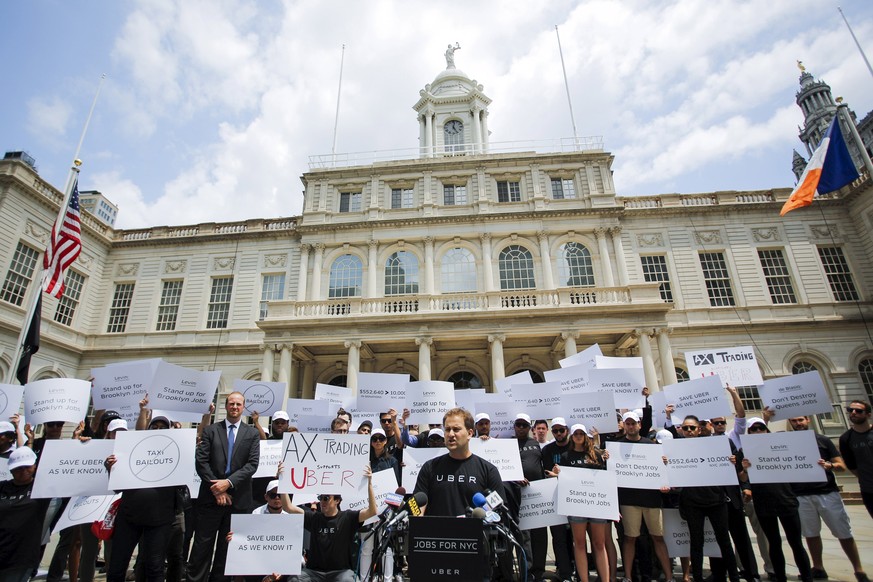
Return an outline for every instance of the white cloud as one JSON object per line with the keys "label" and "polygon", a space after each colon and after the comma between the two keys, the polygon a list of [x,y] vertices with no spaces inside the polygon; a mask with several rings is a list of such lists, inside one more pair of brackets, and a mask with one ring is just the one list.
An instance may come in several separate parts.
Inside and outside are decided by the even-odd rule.
{"label": "white cloud", "polygon": [[69,103],[56,96],[50,97],[39,96],[31,99],[27,104],[27,121],[28,129],[32,134],[46,138],[50,141],[60,141],[65,136],[70,120],[72,109]]}

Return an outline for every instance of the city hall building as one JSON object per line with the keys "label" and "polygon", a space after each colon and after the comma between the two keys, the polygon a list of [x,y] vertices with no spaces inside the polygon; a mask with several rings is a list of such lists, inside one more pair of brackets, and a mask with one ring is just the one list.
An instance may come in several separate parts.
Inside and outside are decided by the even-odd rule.
{"label": "city hall building", "polygon": [[[42,344],[31,365],[31,380],[55,377],[89,378],[91,368],[125,360],[160,358],[189,368],[222,370],[219,394],[229,393],[235,378],[286,381],[290,397],[312,398],[316,382],[356,387],[358,372],[408,373],[415,379],[450,380],[458,389],[494,386],[494,381],[527,369],[538,380],[561,359],[597,342],[606,355],[642,357],[647,384],[655,389],[687,378],[685,350],[753,344],[765,379],[818,369],[834,403],[834,412],[821,420],[820,430],[835,435],[847,426],[842,404],[852,398],[873,397],[873,312],[869,306],[873,284],[873,186],[864,171],[860,180],[780,219],[779,212],[791,189],[625,197],[614,189],[611,156],[596,139],[568,140],[511,150],[489,142],[488,98],[480,84],[452,66],[423,88],[415,105],[420,148],[387,161],[371,156],[315,156],[302,179],[306,196],[301,216],[128,230],[115,229],[98,215],[83,211],[83,251],[66,276],[63,298],[43,297]],[[7,378],[29,295],[38,291],[35,273],[63,195],[39,176],[26,156],[12,154],[0,163],[0,370]],[[804,71],[797,100],[808,121],[801,139],[816,140],[836,109],[829,87]],[[748,408],[760,408],[755,386],[740,390]]]}

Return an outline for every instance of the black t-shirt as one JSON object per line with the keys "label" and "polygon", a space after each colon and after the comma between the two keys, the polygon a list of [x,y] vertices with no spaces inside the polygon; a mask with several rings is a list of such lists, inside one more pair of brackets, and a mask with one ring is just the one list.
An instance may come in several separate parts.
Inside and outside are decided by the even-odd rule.
{"label": "black t-shirt", "polygon": [[530,481],[543,480],[544,476],[542,465],[542,449],[537,441],[531,437],[524,440],[518,438],[519,450],[524,478]]}
{"label": "black t-shirt", "polygon": [[559,465],[562,466],[601,470],[606,470],[606,463],[599,452],[595,451],[594,459],[592,460],[587,452],[576,451],[571,448],[569,448],[560,455]]}
{"label": "black t-shirt", "polygon": [[386,448],[387,452],[393,456],[397,461],[398,465],[402,466],[403,460],[403,449],[398,447],[399,435],[397,434],[386,437]]}
{"label": "black t-shirt", "polygon": [[[792,488],[796,496],[819,495],[839,491],[833,471],[826,470],[827,481],[821,482],[792,483]],[[833,442],[828,437],[816,433],[815,436],[817,445],[819,450],[820,458],[829,461],[833,458],[840,456],[839,452]]]}
{"label": "black t-shirt", "polygon": [[165,525],[173,522],[176,514],[176,503],[179,487],[173,486],[166,487],[134,489],[123,491],[119,508],[119,514],[131,523],[142,526],[156,526]]}
{"label": "black t-shirt", "polygon": [[414,492],[423,492],[428,496],[427,515],[438,516],[457,517],[465,514],[466,508],[473,507],[473,496],[477,493],[484,493],[488,490],[499,492],[501,498],[506,499],[498,470],[493,464],[474,454],[463,460],[453,459],[448,453],[427,461],[423,466],[419,473]]}
{"label": "black t-shirt", "polygon": [[559,464],[561,454],[568,449],[570,445],[569,439],[564,445],[559,445],[555,440],[542,447],[542,464],[544,472],[552,470],[554,466]]}
{"label": "black t-shirt", "polygon": [[873,493],[873,428],[863,433],[850,429],[840,436],[839,449],[848,469],[858,471],[860,491],[867,493]]}
{"label": "black t-shirt", "polygon": [[352,569],[350,557],[355,535],[359,525],[359,511],[351,510],[341,510],[334,516],[329,518],[320,512],[314,512],[308,509],[304,509],[304,528],[310,532],[310,545],[306,567],[318,571],[328,571]]}
{"label": "black t-shirt", "polygon": [[[618,500],[620,505],[625,505],[650,508],[660,508],[662,505],[662,495],[659,490],[630,488],[618,487]],[[615,442],[638,444],[656,444],[652,440],[642,437],[638,440],[629,440],[626,435]]]}
{"label": "black t-shirt", "polygon": [[26,485],[15,485],[12,480],[0,481],[0,568],[32,567],[39,563],[42,532],[42,525],[51,499],[34,499],[30,498],[33,482]]}

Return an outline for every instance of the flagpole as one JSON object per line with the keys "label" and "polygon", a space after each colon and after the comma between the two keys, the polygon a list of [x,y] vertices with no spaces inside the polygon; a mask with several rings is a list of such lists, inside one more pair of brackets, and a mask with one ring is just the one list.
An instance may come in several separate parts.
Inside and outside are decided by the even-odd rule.
{"label": "flagpole", "polygon": [[571,97],[566,70],[564,60],[560,39],[559,33],[557,24],[555,28],[560,57],[564,80],[572,126],[573,130],[574,144],[574,150],[579,150],[579,144],[576,124],[573,110]]}
{"label": "flagpole", "polygon": [[859,151],[866,170],[868,175],[868,180],[873,180],[873,162],[868,154],[861,138],[854,123],[851,118],[848,112],[848,105],[845,103],[840,103],[837,108],[837,115],[841,115],[843,120],[849,128],[853,139]]}
{"label": "flagpole", "polygon": [[339,75],[339,81],[335,117],[332,146],[332,159],[334,166],[336,162],[336,148],[337,140],[338,122],[340,109],[342,82],[344,62],[345,43],[342,46],[340,70]]}
{"label": "flagpole", "polygon": [[872,77],[873,75],[873,67],[868,59],[851,27],[842,10],[840,6],[838,10],[844,21],[867,67]]}

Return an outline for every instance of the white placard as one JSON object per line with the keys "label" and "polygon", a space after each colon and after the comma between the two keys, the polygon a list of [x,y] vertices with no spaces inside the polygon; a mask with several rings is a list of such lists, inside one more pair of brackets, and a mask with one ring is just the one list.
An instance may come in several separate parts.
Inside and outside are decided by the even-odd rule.
{"label": "white placard", "polygon": [[304,493],[354,495],[364,478],[364,469],[369,461],[369,435],[308,433],[299,432],[283,434],[283,461],[284,471],[280,479],[279,493]]}
{"label": "white placard", "polygon": [[0,420],[7,421],[13,415],[19,412],[23,397],[24,387],[19,385],[5,384],[0,384]]}
{"label": "white placard", "polygon": [[730,462],[731,450],[728,438],[698,437],[667,440],[662,443],[664,454],[668,459],[667,470],[670,487],[738,485],[738,478],[734,464]]}
{"label": "white placard", "polygon": [[[680,517],[678,509],[663,509],[664,540],[667,546],[668,554],[671,558],[682,557],[690,557],[690,537],[687,522]],[[708,518],[704,518],[704,542],[703,555],[710,557],[721,557],[721,553],[715,538],[714,531]]]}
{"label": "white placard", "polygon": [[476,414],[483,413],[489,414],[491,423],[489,436],[499,438],[515,438],[514,423],[517,413],[523,411],[518,403],[514,402],[478,402],[474,405]]}
{"label": "white placard", "polygon": [[605,519],[617,521],[619,517],[619,510],[615,475],[608,471],[562,466],[558,475],[557,498],[557,512],[562,515]]}
{"label": "white placard", "polygon": [[172,429],[170,430],[135,431],[119,431],[114,441],[115,445],[114,452],[117,460],[110,473],[109,486],[113,491],[183,485],[189,484],[194,464],[196,437],[196,429]]}
{"label": "white placard", "polygon": [[350,388],[317,383],[315,391],[315,400],[325,400],[338,406],[344,408],[352,408],[356,405],[354,391]]}
{"label": "white placard", "polygon": [[187,484],[189,491],[190,497],[193,499],[197,499],[199,496],[199,492],[202,479],[196,471],[196,465],[193,469],[192,473]]}
{"label": "white placard", "polygon": [[186,418],[194,417],[196,423],[209,409],[210,405],[214,400],[217,387],[221,375],[221,371],[202,371],[189,369],[162,361],[157,366],[153,386],[149,391],[150,404],[153,408],[186,413]]}
{"label": "white placard", "polygon": [[602,352],[598,344],[594,344],[584,350],[566,358],[559,360],[560,367],[564,368],[574,366],[581,366],[585,368],[595,368],[597,356],[602,356]]}
{"label": "white placard", "polygon": [[648,443],[631,443],[610,441],[606,443],[606,448],[609,453],[608,470],[615,473],[618,486],[625,488],[658,490],[663,486],[670,486],[665,466],[662,459],[663,450],[661,445]]}
{"label": "white placard", "polygon": [[613,393],[616,409],[633,409],[642,408],[645,404],[645,398],[642,393],[645,384],[644,371],[640,368],[609,368],[590,370],[589,375],[590,391],[608,391]]}
{"label": "white placard", "polygon": [[559,382],[563,393],[566,394],[576,394],[586,392],[590,392],[589,379],[589,373],[590,369],[584,366],[579,365],[574,366],[545,371],[544,375],[546,382]]}
{"label": "white placard", "polygon": [[562,415],[562,398],[563,392],[559,382],[544,382],[533,385],[534,389],[526,390],[518,390],[514,391],[515,400],[519,407],[519,412],[526,412],[532,420],[541,419],[549,419]]}
{"label": "white placard", "polygon": [[85,419],[90,399],[90,383],[84,380],[60,378],[52,378],[28,383],[24,388],[25,415],[32,426],[54,421],[70,422],[76,424]]}
{"label": "white placard", "polygon": [[521,501],[519,511],[519,526],[521,530],[527,530],[565,524],[567,523],[567,517],[556,512],[556,499],[558,480],[551,478],[534,481],[521,489]]}
{"label": "white placard", "polygon": [[437,381],[417,381],[408,383],[406,406],[410,411],[409,424],[442,424],[445,413],[455,407],[454,392],[454,386],[451,382]]}
{"label": "white placard", "polygon": [[454,393],[456,404],[456,406],[461,407],[475,414],[475,403],[480,401],[484,402],[489,394],[487,393],[485,389],[457,389]]}
{"label": "white placard", "polygon": [[8,468],[8,459],[6,458],[0,457],[0,481],[10,480],[12,477],[11,473]]}
{"label": "white placard", "polygon": [[825,470],[818,463],[820,455],[814,431],[809,430],[802,431],[754,434],[746,433],[741,436],[744,456],[751,464],[748,469],[749,481],[753,483],[781,483],[824,482],[828,480]]}
{"label": "white placard", "polygon": [[120,494],[116,495],[104,495],[75,497],[70,501],[53,529],[53,533],[57,533],[66,528],[75,525],[92,523],[95,521],[101,521],[105,516],[110,506],[116,499],[120,498]]}
{"label": "white placard", "polygon": [[616,431],[617,424],[616,411],[613,392],[594,392],[589,393],[565,395],[562,400],[562,412],[568,424],[568,428],[577,423],[583,423],[588,430],[595,429],[601,433],[611,433]]}
{"label": "white placard", "polygon": [[718,348],[702,350],[686,351],[685,356],[688,369],[689,377],[693,379],[716,375],[720,377],[722,382],[735,387],[740,386],[760,385],[763,381],[752,345],[728,348]]}
{"label": "white placard", "polygon": [[410,380],[410,374],[374,373],[360,372],[358,376],[358,390],[356,407],[357,411],[378,413],[385,412],[390,408],[401,409],[406,401],[406,387]]}
{"label": "white placard", "polygon": [[93,439],[83,443],[78,440],[65,439],[63,440],[46,440],[39,460],[39,470],[36,474],[31,496],[35,498],[70,497],[81,496],[108,495],[113,494],[109,487],[109,475],[104,466],[105,459],[112,454],[115,441],[111,440]]}
{"label": "white placard", "polygon": [[833,412],[833,408],[826,388],[818,371],[814,370],[809,372],[772,379],[764,382],[759,388],[759,395],[764,405],[769,407],[775,414],[772,420],[784,420],[793,417]]}
{"label": "white placard", "polygon": [[473,437],[470,441],[470,449],[472,453],[490,462],[497,467],[502,481],[520,481],[524,479],[517,439],[493,439],[484,440]]}
{"label": "white placard", "polygon": [[[398,488],[397,478],[394,469],[389,468],[372,474],[372,483],[377,510],[377,515],[371,517],[363,522],[365,525],[379,521],[378,515],[387,506],[384,502],[388,495],[396,492]],[[369,504],[367,479],[364,479],[355,495],[348,498],[343,497],[343,505],[344,509],[357,511],[366,510]]]}
{"label": "white placard", "polygon": [[289,416],[289,425],[297,427],[299,417],[303,415],[316,416],[328,416],[330,404],[327,400],[317,400],[297,398],[289,398],[286,402],[286,406],[285,410]]}
{"label": "white placard", "polygon": [[502,393],[508,400],[513,400],[513,386],[518,385],[529,385],[533,384],[533,380],[529,371],[526,370],[510,376],[495,380],[494,383],[496,393]]}
{"label": "white placard", "polygon": [[93,403],[96,410],[115,410],[132,407],[138,411],[138,403],[145,396],[152,384],[154,378],[156,365],[152,362],[143,361],[131,363],[122,363],[111,366],[91,369],[91,374],[93,378],[91,390]]}
{"label": "white placard", "polygon": [[413,491],[421,468],[426,461],[448,453],[446,447],[431,447],[421,448],[405,447],[403,450],[403,465],[401,469],[401,474],[402,486],[408,491]]}
{"label": "white placard", "polygon": [[732,412],[730,403],[724,386],[719,376],[707,376],[705,377],[666,386],[663,391],[665,395],[667,403],[674,405],[674,411],[672,415],[672,422],[676,425],[681,424],[685,417],[690,414],[702,419],[731,416]]}
{"label": "white placard", "polygon": [[665,427],[667,418],[666,411],[667,400],[666,397],[666,393],[662,390],[650,394],[649,399],[649,404],[652,409],[652,420],[654,430],[660,430]]}
{"label": "white placard", "polygon": [[232,539],[228,544],[224,576],[268,575],[274,573],[285,575],[300,575],[302,566],[304,515],[279,513],[274,515],[262,514],[235,514],[231,516]]}
{"label": "white placard", "polygon": [[266,477],[276,477],[278,466],[282,459],[284,450],[282,440],[275,439],[273,440],[260,440],[259,461],[257,471],[253,474],[253,478]]}
{"label": "white placard", "polygon": [[330,433],[330,424],[337,417],[334,415],[299,415],[295,424],[295,425],[299,432],[305,432]]}
{"label": "white placard", "polygon": [[613,369],[632,368],[643,369],[642,357],[611,357],[599,355],[600,356],[595,356],[596,369]]}
{"label": "white placard", "polygon": [[257,412],[259,416],[265,418],[282,409],[287,385],[283,382],[264,382],[260,381],[236,379],[234,383],[234,390],[242,393],[244,397],[244,414],[250,416],[253,412]]}

